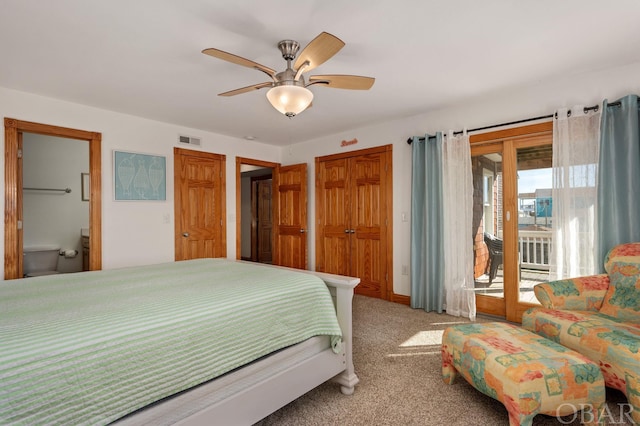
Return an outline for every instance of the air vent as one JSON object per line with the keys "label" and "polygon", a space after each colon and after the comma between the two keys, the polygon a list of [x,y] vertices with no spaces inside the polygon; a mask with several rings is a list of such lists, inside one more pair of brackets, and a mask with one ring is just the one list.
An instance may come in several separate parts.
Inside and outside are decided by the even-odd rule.
{"label": "air vent", "polygon": [[179,135],[178,143],[179,141],[179,143],[195,145],[201,145],[201,141],[200,138],[191,137],[189,136]]}

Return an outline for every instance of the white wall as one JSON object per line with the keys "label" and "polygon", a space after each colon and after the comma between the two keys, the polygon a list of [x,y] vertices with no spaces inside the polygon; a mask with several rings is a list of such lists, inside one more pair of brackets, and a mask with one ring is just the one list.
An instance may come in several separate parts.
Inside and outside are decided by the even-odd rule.
{"label": "white wall", "polygon": [[[102,133],[102,170],[103,268],[107,269],[126,266],[164,262],[174,260],[173,147],[190,148],[177,142],[178,133],[201,138],[202,144],[200,150],[226,155],[227,231],[227,256],[235,259],[236,248],[235,209],[235,156],[278,162],[280,158],[280,148],[259,143],[146,119],[16,91],[0,88],[0,116]],[[113,165],[112,152],[116,149],[167,156],[167,200],[163,202],[113,202]],[[0,179],[4,180],[4,162],[1,163]],[[0,256],[4,257],[4,245],[0,249]],[[4,150],[4,132],[2,132],[2,150]],[[2,205],[4,209],[4,197],[0,197]],[[3,223],[0,232],[4,233]]]}
{"label": "white wall", "polygon": [[[579,104],[592,105],[606,98],[613,100],[630,93],[640,93],[640,62],[623,67],[559,78],[551,82],[542,82],[473,99],[419,115],[377,124],[290,146],[283,149],[258,143],[57,100],[0,88],[0,116],[74,128],[102,133],[103,191],[103,265],[105,269],[123,266],[170,261],[174,259],[173,224],[173,172],[172,151],[179,133],[202,138],[202,150],[227,155],[227,255],[235,258],[235,156],[239,156],[289,164],[305,162],[309,165],[309,267],[315,268],[314,187],[314,157],[393,143],[393,160],[394,202],[393,227],[394,291],[399,294],[410,295],[409,277],[401,275],[401,266],[409,264],[409,221],[401,222],[401,213],[410,213],[410,188],[411,148],[405,143],[408,137],[428,133],[489,125],[552,113],[559,107]],[[167,156],[167,202],[113,202],[112,152],[115,148]],[[340,148],[341,141],[357,138],[358,144]],[[4,179],[4,163],[0,172],[0,179]],[[4,247],[0,247],[0,254],[4,257]],[[169,217],[169,223],[164,223],[164,217]],[[1,143],[4,150],[4,135]]]}
{"label": "white wall", "polygon": [[58,270],[62,272],[76,272],[82,270],[81,228],[89,228],[89,203],[81,199],[81,173],[89,173],[89,143],[77,140],[25,133],[23,139],[23,187],[28,188],[38,188],[71,189],[71,193],[36,190],[24,190],[23,195],[23,244],[25,248],[37,246],[54,246],[64,250],[69,249],[76,250],[79,254],[71,258],[59,257]]}
{"label": "white wall", "polygon": [[[389,144],[393,144],[393,277],[395,294],[410,295],[409,276],[401,275],[402,265],[409,265],[410,253],[410,200],[411,178],[411,148],[406,142],[407,138],[435,132],[479,127],[550,114],[560,107],[578,105],[594,105],[607,98],[611,101],[631,93],[640,94],[640,62],[623,67],[570,76],[562,76],[553,81],[539,82],[526,87],[516,88],[475,99],[470,99],[419,115],[368,126],[302,143],[292,145],[283,149],[282,165],[306,162],[309,167],[308,207],[309,211],[309,269],[315,269],[315,235],[314,216],[315,212],[314,157]],[[340,148],[341,141],[357,138],[358,144]],[[401,222],[401,213],[407,214],[407,222]],[[430,94],[424,93],[426,99]]]}

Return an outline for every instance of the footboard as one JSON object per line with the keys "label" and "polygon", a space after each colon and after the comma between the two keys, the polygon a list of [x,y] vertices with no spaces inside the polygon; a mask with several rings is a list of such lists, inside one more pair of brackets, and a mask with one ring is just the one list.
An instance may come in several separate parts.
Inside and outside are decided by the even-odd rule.
{"label": "footboard", "polygon": [[354,368],[352,353],[352,304],[355,287],[360,283],[360,278],[320,272],[296,269],[277,266],[276,267],[287,269],[298,272],[308,273],[316,276],[323,280],[329,289],[333,299],[339,324],[342,331],[342,337],[344,350],[345,364],[345,370],[335,377],[334,380],[341,385],[341,392],[346,395],[351,395],[354,391],[354,387],[359,381]]}
{"label": "footboard", "polygon": [[345,370],[335,377],[334,380],[341,385],[341,392],[346,395],[351,395],[354,391],[354,387],[359,381],[354,368],[352,353],[352,304],[355,287],[360,283],[360,278],[306,270],[277,266],[272,266],[299,272],[309,273],[316,276],[323,280],[329,289],[333,299],[339,324],[342,331],[342,337],[344,349],[345,365]]}
{"label": "footboard", "polygon": [[355,385],[360,381],[355,373],[352,355],[352,301],[355,287],[359,284],[360,278],[349,277],[318,272],[310,272],[321,278],[327,285],[332,295],[336,309],[338,321],[343,334],[343,339],[345,362],[345,370],[333,379],[341,385],[341,390],[344,394],[349,395],[353,393]]}
{"label": "footboard", "polygon": [[[329,347],[307,358],[294,361],[296,351],[304,351],[304,344],[293,346],[265,359],[256,362],[229,375],[188,391],[177,397],[171,398],[155,406],[119,421],[119,425],[159,424],[190,426],[214,424],[252,424],[256,422],[328,380],[332,380],[338,383],[343,394],[350,395],[359,381],[354,368],[352,353],[352,304],[354,289],[360,282],[359,278],[349,277],[302,270],[293,270],[315,275],[324,281],[332,296],[342,334],[342,347],[338,354]],[[230,394],[220,398],[215,395],[226,392]]]}
{"label": "footboard", "polygon": [[[346,395],[352,394],[359,379],[355,373],[352,354],[352,304],[354,289],[360,282],[358,278],[294,269],[294,271],[310,273],[322,279],[328,287],[333,299],[339,324],[342,331],[342,349],[338,355],[329,349],[299,364],[290,366],[286,370],[228,398],[186,419],[178,424],[185,426],[210,424],[211,418],[222,424],[248,424],[253,423],[268,415],[326,381],[332,379],[339,384],[341,392]],[[342,357],[341,361],[336,362],[336,356]]]}

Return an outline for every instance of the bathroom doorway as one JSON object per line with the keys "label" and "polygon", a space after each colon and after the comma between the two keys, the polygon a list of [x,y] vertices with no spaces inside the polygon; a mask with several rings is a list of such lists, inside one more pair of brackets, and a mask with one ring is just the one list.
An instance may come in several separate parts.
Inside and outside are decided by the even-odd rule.
{"label": "bathroom doorway", "polygon": [[[22,194],[23,208],[23,272],[24,276],[47,275],[53,273],[70,273],[88,270],[88,262],[83,262],[83,254],[89,253],[90,247],[88,238],[89,218],[89,145],[84,141],[26,132],[23,135],[22,164],[23,190]],[[83,246],[83,238],[86,242]]]}
{"label": "bathroom doorway", "polygon": [[[77,270],[79,264],[81,269],[101,270],[101,134],[97,133],[5,118],[5,279],[22,278],[24,269],[23,248],[32,244],[54,246],[64,250],[62,257],[71,262],[64,262],[60,272],[71,272]],[[59,184],[58,177],[47,179],[44,175],[49,172],[59,174],[51,163],[68,148],[74,144],[85,144],[81,154],[85,159],[81,165],[72,166],[83,168],[74,178],[68,178],[68,184]],[[59,216],[73,216],[78,223],[69,225],[77,229],[71,240],[63,240],[50,234],[42,238],[37,222],[40,214],[31,208],[46,209],[47,213]],[[42,144],[51,144],[47,147],[57,146],[36,163],[23,158],[25,154],[35,158],[41,155]],[[86,217],[84,221],[74,216],[70,209],[72,200],[80,205],[79,211],[84,208]],[[30,170],[23,171],[24,167],[39,167],[35,177]],[[75,156],[74,162],[80,162]],[[84,239],[86,246],[82,245]]]}

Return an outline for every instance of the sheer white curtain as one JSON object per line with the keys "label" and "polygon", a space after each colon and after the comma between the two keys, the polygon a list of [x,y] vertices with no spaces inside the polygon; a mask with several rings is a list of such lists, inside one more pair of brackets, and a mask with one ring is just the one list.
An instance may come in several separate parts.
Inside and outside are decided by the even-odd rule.
{"label": "sheer white curtain", "polygon": [[596,188],[598,168],[600,122],[601,112],[585,111],[583,106],[575,106],[569,110],[559,108],[553,127],[553,186],[552,193],[553,205],[552,212],[553,234],[550,262],[550,279],[553,280],[593,274],[597,272],[596,257]]}
{"label": "sheer white curtain", "polygon": [[457,136],[450,130],[443,142],[443,201],[444,223],[444,272],[445,306],[447,314],[458,316],[465,316],[474,321],[476,314],[473,269],[473,244],[472,229],[473,193],[472,172],[469,139],[466,131],[462,134]]}

